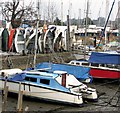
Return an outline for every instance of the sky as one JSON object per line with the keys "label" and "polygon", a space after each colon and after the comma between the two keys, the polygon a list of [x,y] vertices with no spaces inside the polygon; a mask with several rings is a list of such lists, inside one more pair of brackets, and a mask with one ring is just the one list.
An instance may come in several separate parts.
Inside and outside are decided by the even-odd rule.
{"label": "sky", "polygon": [[[68,10],[69,10],[70,18],[85,18],[86,13],[87,5],[86,5],[88,0],[41,0],[41,10],[42,8],[41,15],[43,16],[45,12],[46,8],[45,6],[48,6],[49,1],[51,3],[49,4],[54,4],[56,10],[58,14],[58,16],[61,20],[61,17],[62,19],[61,12],[63,12],[63,20],[66,20],[68,14]],[[112,5],[112,4],[114,0],[89,0],[89,12],[88,16],[93,19],[97,19],[99,17],[104,17],[108,16],[108,14]],[[115,4],[113,8],[112,15],[111,13],[111,18],[110,18],[111,20],[115,20],[118,10],[118,1],[120,1],[120,0],[115,0]],[[63,2],[63,10],[61,10],[61,2]],[[106,1],[108,1],[108,2],[106,6]],[[39,0],[35,0],[37,1]],[[106,7],[107,6],[107,9]]]}
{"label": "sky", "polygon": [[[41,17],[43,18],[46,12],[45,10],[47,10],[48,3],[53,4],[54,4],[54,7],[57,13],[57,15],[61,20],[63,16],[63,18],[64,22],[66,19],[68,14],[68,10],[69,10],[70,18],[85,18],[86,12],[86,8],[87,10],[86,5],[88,0],[40,0],[39,1],[41,1],[41,6],[40,4],[41,8],[40,7],[41,11]],[[105,17],[107,16],[109,12],[111,7],[114,0],[89,0],[89,12],[88,16],[92,19],[97,19],[99,17]],[[115,0],[115,5],[114,5],[112,13],[110,19],[115,21],[116,17],[118,10],[118,1],[120,1],[120,0]],[[33,4],[35,5],[36,3],[34,2],[38,1],[38,0],[24,0],[24,1],[26,5],[31,1],[35,3]],[[61,10],[61,5],[62,7],[61,3],[63,3],[63,10]],[[106,1],[108,1],[107,5],[107,9],[106,6]],[[61,12],[63,13],[61,17]],[[22,3],[23,0],[21,0]],[[7,1],[9,0],[4,0]]]}

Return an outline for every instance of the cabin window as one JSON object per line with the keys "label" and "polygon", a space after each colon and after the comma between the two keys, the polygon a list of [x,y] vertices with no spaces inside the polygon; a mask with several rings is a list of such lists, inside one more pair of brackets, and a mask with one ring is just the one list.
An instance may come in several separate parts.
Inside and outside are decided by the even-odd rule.
{"label": "cabin window", "polygon": [[74,64],[74,62],[71,62],[71,64]]}
{"label": "cabin window", "polygon": [[37,82],[37,78],[29,77],[25,77],[25,79],[26,81]]}
{"label": "cabin window", "polygon": [[48,85],[50,84],[50,80],[44,79],[40,79],[40,83]]}
{"label": "cabin window", "polygon": [[91,66],[99,67],[99,64],[93,63],[91,63]]}
{"label": "cabin window", "polygon": [[80,65],[80,63],[76,63],[76,65]]}
{"label": "cabin window", "polygon": [[116,68],[119,69],[120,69],[120,65],[116,65]]}
{"label": "cabin window", "polygon": [[105,64],[100,64],[101,67],[105,67]]}
{"label": "cabin window", "polygon": [[90,64],[88,63],[82,63],[82,65],[87,66]]}
{"label": "cabin window", "polygon": [[107,67],[112,68],[120,69],[120,67],[117,65],[108,64]]}

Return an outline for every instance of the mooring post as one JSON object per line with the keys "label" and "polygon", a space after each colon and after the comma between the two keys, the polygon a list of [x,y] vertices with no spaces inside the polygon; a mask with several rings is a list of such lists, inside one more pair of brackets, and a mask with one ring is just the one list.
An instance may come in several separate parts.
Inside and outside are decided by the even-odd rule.
{"label": "mooring post", "polygon": [[21,83],[19,84],[19,88],[18,101],[17,108],[18,112],[22,112],[23,109],[22,108],[23,96],[23,91],[21,91]]}
{"label": "mooring post", "polygon": [[2,111],[6,111],[7,100],[8,92],[8,86],[6,86],[7,82],[7,79],[5,79],[4,85],[3,96],[2,107]]}

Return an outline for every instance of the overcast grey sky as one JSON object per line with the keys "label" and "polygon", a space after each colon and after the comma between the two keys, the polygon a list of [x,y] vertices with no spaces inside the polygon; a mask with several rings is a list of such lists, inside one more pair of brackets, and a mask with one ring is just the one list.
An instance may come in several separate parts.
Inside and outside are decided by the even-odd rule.
{"label": "overcast grey sky", "polygon": [[[78,18],[80,14],[82,19],[83,18],[85,17],[86,4],[87,0],[45,0],[41,0],[41,4],[48,4],[48,1],[52,2],[54,1],[56,3],[56,7],[57,7],[59,11],[59,16],[61,13],[61,1],[63,2],[63,9],[64,21],[66,18],[67,13],[68,15],[68,10],[70,6],[71,18],[75,18],[73,17]],[[106,15],[106,0],[93,0],[89,0],[89,17],[93,19],[97,19],[100,16],[105,17]],[[118,1],[120,0],[115,0],[115,4],[113,8],[113,10],[111,16],[111,17],[113,21],[116,17],[116,16],[118,9]],[[107,8],[107,13],[108,13],[111,7],[114,0],[107,0],[108,1]],[[80,9],[81,11],[78,10]]]}
{"label": "overcast grey sky", "polygon": [[[66,17],[68,13],[69,8],[70,10],[70,17],[73,18],[83,18],[85,17],[85,13],[87,0],[40,0],[39,1],[41,1],[41,12],[42,18],[44,14],[47,6],[48,6],[49,1],[51,5],[53,3],[56,9],[58,15],[57,15],[61,20],[61,2],[63,2],[63,20],[66,20]],[[93,19],[97,19],[99,17],[105,17],[106,15],[106,1],[108,1],[107,8],[107,13],[108,13],[111,7],[114,0],[89,0],[89,17]],[[113,20],[117,17],[116,16],[118,9],[118,1],[120,1],[120,0],[115,0],[115,4],[113,8],[112,15],[111,13],[111,18],[109,18]],[[31,1],[34,2],[38,1],[39,0],[25,0],[24,1],[26,5],[27,4]],[[8,0],[4,0],[7,1],[8,1]],[[23,0],[21,0],[22,2]],[[12,0],[9,0],[10,1]]]}

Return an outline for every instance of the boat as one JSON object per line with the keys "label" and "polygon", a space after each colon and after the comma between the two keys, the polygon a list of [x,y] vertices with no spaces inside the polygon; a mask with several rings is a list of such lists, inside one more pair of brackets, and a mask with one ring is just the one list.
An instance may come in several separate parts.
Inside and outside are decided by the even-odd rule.
{"label": "boat", "polygon": [[8,28],[3,28],[5,29],[1,29],[1,34],[0,32],[1,39],[2,48],[1,46],[2,50],[3,51],[8,51],[8,43],[9,37],[9,33],[7,29]]}
{"label": "boat", "polygon": [[25,96],[34,97],[40,99],[46,100],[54,102],[58,102],[67,104],[78,105],[82,105],[83,103],[83,98],[91,99],[93,100],[97,100],[97,94],[95,89],[89,88],[84,84],[78,81],[73,75],[69,74],[65,71],[61,71],[57,70],[52,73],[45,71],[44,72],[36,70],[32,70],[30,71],[23,71],[22,73],[14,74],[9,77],[9,76],[3,78],[3,75],[0,79],[0,89],[3,89],[4,87],[4,81],[7,81],[7,86],[9,86],[9,90],[7,91],[14,93],[18,93],[19,91],[19,84],[21,84],[21,91],[23,91]]}
{"label": "boat", "polygon": [[16,29],[11,29],[8,41],[8,47],[9,51],[12,49],[14,36],[15,36]]}
{"label": "boat", "polygon": [[17,53],[22,53],[25,49],[25,40],[24,36],[21,31],[20,29],[16,29],[16,33],[14,41],[15,47]]}
{"label": "boat", "polygon": [[44,36],[43,44],[45,49],[49,49],[47,50],[52,49],[54,51],[66,51],[67,49],[66,50],[67,46],[66,37],[66,32],[67,26],[61,26],[53,25],[49,25],[49,26]]}
{"label": "boat", "polygon": [[[34,52],[35,43],[36,35],[38,35],[37,39],[37,43],[36,43],[38,48],[37,51],[41,51],[39,52],[43,51],[42,45],[43,47],[42,42],[43,44],[42,40],[41,36],[42,37],[41,29],[36,31],[36,29],[31,29],[30,34],[28,35],[31,35],[24,39],[26,40],[25,45],[26,49],[28,52],[33,54]],[[37,34],[35,33],[38,32]]]}
{"label": "boat", "polygon": [[72,65],[77,65],[81,66],[88,67],[90,68],[90,72],[89,72],[92,77],[94,78],[115,79],[120,79],[120,55],[119,53],[115,53],[111,52],[110,53],[106,52],[92,52],[89,59],[87,60],[73,60],[68,63]]}
{"label": "boat", "polygon": [[[111,53],[107,53],[101,52],[103,53],[97,52],[93,52],[90,57],[88,62],[90,63],[92,67],[90,71],[90,74],[95,78],[106,78],[115,79],[119,79],[120,77],[120,54]],[[99,68],[96,67],[98,66]]]}
{"label": "boat", "polygon": [[16,74],[22,73],[22,70],[18,68],[14,68],[12,69],[8,69],[0,70],[0,74],[2,77],[6,77]]}
{"label": "boat", "polygon": [[[89,73],[90,69],[89,67],[78,66],[74,66],[66,64],[57,63],[47,62],[44,62],[37,64],[35,67],[36,70],[40,70],[43,69],[41,70],[45,69],[46,70],[47,68],[47,71],[54,72],[56,70],[65,71],[69,73],[70,74],[74,75],[79,81],[87,83],[91,83],[92,81],[92,77]],[[28,70],[31,68],[26,69]]]}

